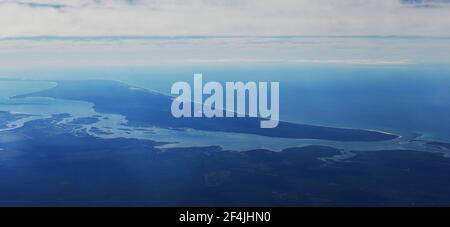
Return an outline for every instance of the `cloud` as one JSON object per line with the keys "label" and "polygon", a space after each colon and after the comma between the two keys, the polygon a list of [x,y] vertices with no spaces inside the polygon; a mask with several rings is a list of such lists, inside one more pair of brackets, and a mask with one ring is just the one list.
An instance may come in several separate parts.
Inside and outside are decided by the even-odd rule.
{"label": "cloud", "polygon": [[450,7],[450,0],[400,0],[402,4],[404,4],[411,7],[424,8],[435,8],[446,7]]}
{"label": "cloud", "polygon": [[185,37],[79,37],[28,37],[0,39],[0,69],[45,67],[50,68],[66,67],[131,66],[154,66],[172,64],[176,65],[231,64],[298,64],[369,65],[445,64],[450,64],[450,38],[438,37],[429,38],[425,37],[203,37],[199,36]]}
{"label": "cloud", "polygon": [[54,35],[52,36],[102,36],[185,35],[356,35],[419,35],[450,36],[450,7],[421,8],[417,6],[444,6],[449,5],[447,0],[424,0],[420,1],[396,0],[284,0],[277,1],[267,0],[164,0],[73,0],[69,1],[43,0],[23,0],[19,1],[9,0],[0,1],[0,37]]}

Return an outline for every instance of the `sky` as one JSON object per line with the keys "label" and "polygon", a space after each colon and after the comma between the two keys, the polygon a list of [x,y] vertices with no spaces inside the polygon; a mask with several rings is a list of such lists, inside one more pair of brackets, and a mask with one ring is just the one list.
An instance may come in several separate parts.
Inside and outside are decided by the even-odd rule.
{"label": "sky", "polygon": [[410,64],[450,64],[450,0],[171,0],[4,0],[0,0],[0,70],[16,68],[20,69],[37,67],[142,66],[165,64],[248,64],[252,63],[275,64],[403,65]]}
{"label": "sky", "polygon": [[450,0],[444,0],[276,0],[117,0],[66,0],[62,1],[50,0],[0,0],[0,37],[34,36],[111,36],[200,35],[244,35],[253,36],[276,35],[284,36],[289,35],[407,35],[450,36]]}

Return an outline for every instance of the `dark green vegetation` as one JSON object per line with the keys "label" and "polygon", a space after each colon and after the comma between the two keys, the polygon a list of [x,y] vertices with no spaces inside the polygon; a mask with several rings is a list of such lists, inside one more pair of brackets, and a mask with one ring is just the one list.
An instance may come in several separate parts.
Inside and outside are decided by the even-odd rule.
{"label": "dark green vegetation", "polygon": [[56,115],[53,119],[35,120],[12,132],[1,132],[0,136],[8,135],[19,139],[13,141],[0,143],[0,182],[0,205],[56,205],[67,206],[90,205],[110,206],[114,205],[141,206],[323,206],[386,206],[445,205],[450,203],[450,160],[437,154],[415,151],[374,151],[356,152],[357,156],[342,162],[325,162],[319,159],[341,153],[332,147],[314,146],[286,149],[279,153],[266,150],[253,150],[244,152],[224,151],[220,147],[184,148],[161,150],[154,147],[162,143],[132,139],[98,139],[83,133],[74,136],[70,132],[76,125],[58,126],[51,123],[68,115]]}

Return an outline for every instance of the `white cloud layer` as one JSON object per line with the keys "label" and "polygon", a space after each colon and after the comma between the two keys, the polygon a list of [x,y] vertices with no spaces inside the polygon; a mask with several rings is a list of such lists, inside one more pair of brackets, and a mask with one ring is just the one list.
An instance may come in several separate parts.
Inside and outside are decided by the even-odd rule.
{"label": "white cloud layer", "polygon": [[149,35],[286,35],[415,35],[450,36],[450,3],[445,0],[410,1],[406,0],[244,0],[108,0],[67,0],[63,1],[49,0],[0,0],[0,37],[29,36],[49,35],[54,36],[98,36],[113,35],[130,36]]}

